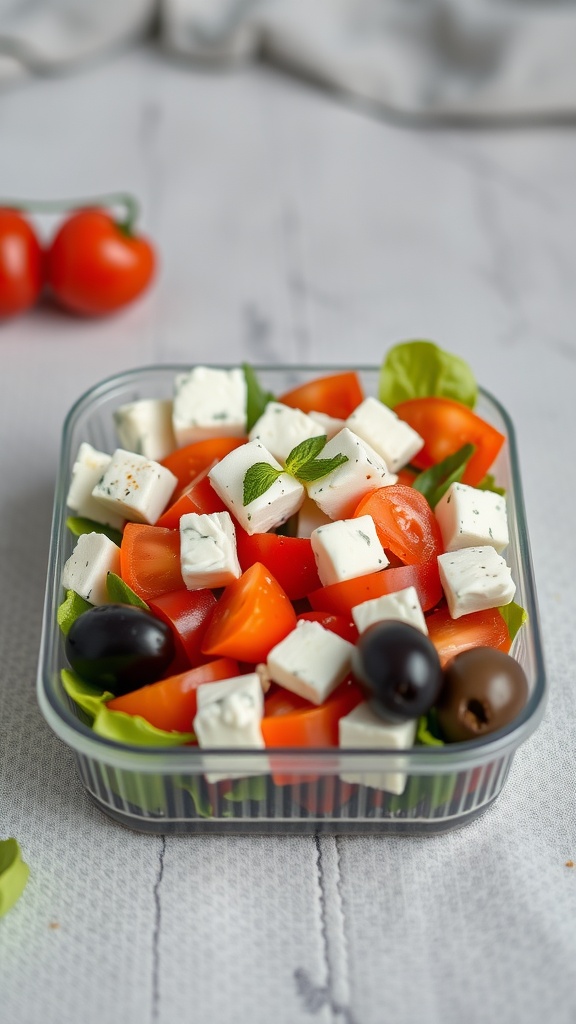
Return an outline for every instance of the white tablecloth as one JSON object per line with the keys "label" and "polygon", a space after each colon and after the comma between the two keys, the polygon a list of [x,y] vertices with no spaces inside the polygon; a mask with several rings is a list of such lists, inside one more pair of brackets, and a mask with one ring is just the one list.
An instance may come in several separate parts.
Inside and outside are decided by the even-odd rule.
{"label": "white tablecloth", "polygon": [[[498,1020],[499,1024],[572,1024],[576,1016],[576,868],[576,785],[574,448],[576,205],[576,137],[562,130],[469,133],[407,131],[370,120],[303,86],[258,69],[222,76],[199,74],[144,52],[123,55],[72,78],[28,83],[4,95],[1,110],[0,181],[8,195],[90,195],[124,187],[141,196],[146,228],[159,246],[162,267],[156,286],[139,304],[111,319],[82,322],[45,307],[0,327],[0,838],[16,835],[32,872],[25,894],[0,923],[0,1019],[7,1024],[173,1024],[177,1020],[232,1024],[338,1024],[457,1024]],[[98,379],[132,365],[169,361],[378,363],[389,344],[415,335],[432,338],[472,362],[479,380],[507,406],[517,426],[550,686],[548,710],[540,730],[519,750],[504,792],[491,810],[467,828],[435,838],[162,838],[134,834],[114,825],[87,801],[68,750],[50,733],[35,704],[35,677],[55,471],[63,415],[76,397]]]}

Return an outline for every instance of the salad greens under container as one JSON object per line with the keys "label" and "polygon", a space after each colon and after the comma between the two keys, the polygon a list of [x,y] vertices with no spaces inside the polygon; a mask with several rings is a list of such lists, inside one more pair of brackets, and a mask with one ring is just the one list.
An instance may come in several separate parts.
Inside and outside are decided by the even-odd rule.
{"label": "salad greens under container", "polygon": [[[55,616],[62,598],[61,573],[75,541],[66,526],[66,500],[74,458],[82,440],[110,453],[117,447],[113,411],[121,405],[144,398],[171,398],[175,374],[190,367],[164,364],[123,372],[96,385],[76,402],[65,420],[55,500],[37,684],[39,706],[51,729],[73,750],[82,784],[95,804],[115,821],[136,830],[154,833],[338,833],[419,834],[445,831],[462,825],[486,810],[502,791],[516,749],[535,729],[544,713],[545,679],[536,597],[514,431],[507,413],[495,399],[481,389],[475,411],[507,437],[493,470],[498,485],[506,489],[511,544],[505,553],[517,586],[516,600],[527,611],[528,619],[517,635],[511,652],[525,670],[530,689],[529,700],[513,724],[480,740],[437,746],[418,746],[406,751],[318,749],[228,750],[207,751],[194,747],[151,748],[130,746],[102,738],[91,730],[88,719],[65,693],[59,673],[66,665],[62,635]],[[311,366],[256,368],[261,384],[277,395],[311,378],[346,368]],[[363,775],[392,772],[406,773],[408,783],[400,796],[362,784]],[[379,368],[357,369],[366,394],[378,395]],[[225,781],[207,784],[204,773],[226,777]]]}

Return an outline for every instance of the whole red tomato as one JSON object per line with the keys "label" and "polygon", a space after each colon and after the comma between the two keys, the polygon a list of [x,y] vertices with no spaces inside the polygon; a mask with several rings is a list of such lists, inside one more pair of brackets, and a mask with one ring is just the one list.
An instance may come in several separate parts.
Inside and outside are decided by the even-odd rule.
{"label": "whole red tomato", "polygon": [[145,290],[153,276],[155,268],[154,250],[148,241],[127,231],[107,213],[98,209],[83,209],[74,213],[63,222],[50,245],[47,256],[47,280],[56,298],[65,307],[77,313],[90,316],[112,312],[132,301]]}
{"label": "whole red tomato", "polygon": [[41,246],[31,225],[22,215],[15,210],[0,208],[0,317],[7,317],[25,310],[34,304],[41,290],[43,282],[43,255]]}

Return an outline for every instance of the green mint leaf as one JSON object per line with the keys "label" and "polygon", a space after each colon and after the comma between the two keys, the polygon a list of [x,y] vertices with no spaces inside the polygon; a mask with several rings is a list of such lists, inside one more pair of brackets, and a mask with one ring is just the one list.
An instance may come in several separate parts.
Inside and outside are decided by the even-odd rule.
{"label": "green mint leaf", "polygon": [[292,449],[287,458],[285,463],[286,471],[297,477],[301,468],[317,457],[327,443],[327,435],[321,435],[312,437],[303,441]]}
{"label": "green mint leaf", "polygon": [[348,461],[348,456],[339,454],[329,459],[312,460],[300,468],[297,474],[298,479],[305,482],[313,482],[327,475]]}
{"label": "green mint leaf", "polygon": [[108,597],[112,603],[131,605],[150,611],[149,606],[116,574],[109,571],[106,578],[106,586]]}
{"label": "green mint leaf", "polygon": [[461,480],[467,465],[476,448],[473,444],[466,444],[457,451],[440,462],[419,474],[413,482],[412,486],[425,496],[432,509],[433,509],[452,484]]}
{"label": "green mint leaf", "polygon": [[509,604],[498,608],[499,613],[503,618],[506,624],[510,637],[513,642],[520,629],[528,620],[528,614],[525,609],[515,602],[510,602]]}
{"label": "green mint leaf", "polygon": [[27,883],[29,875],[29,867],[22,859],[20,847],[15,838],[0,840],[0,917],[7,913],[21,896]]}
{"label": "green mint leaf", "polygon": [[66,519],[66,526],[74,536],[95,532],[104,534],[117,545],[121,546],[122,536],[121,531],[117,530],[110,526],[92,520],[84,517],[75,517],[71,516]]}
{"label": "green mint leaf", "polygon": [[270,392],[263,389],[258,380],[256,373],[247,363],[243,363],[242,368],[245,377],[247,390],[247,432],[251,429],[263,413],[269,401],[275,401],[275,396]]}
{"label": "green mint leaf", "polygon": [[282,471],[275,468],[268,463],[262,462],[250,466],[245,475],[243,485],[243,505],[246,506],[266,492],[271,487]]}
{"label": "green mint leaf", "polygon": [[380,372],[378,398],[392,408],[402,401],[415,398],[434,396],[451,398],[473,408],[477,399],[477,385],[471,369],[467,363],[459,357],[443,350],[431,341],[416,340],[397,344],[387,353]]}
{"label": "green mint leaf", "polygon": [[507,495],[505,489],[497,485],[496,484],[494,474],[489,473],[475,486],[481,490],[490,490],[503,496]]}
{"label": "green mint leaf", "polygon": [[93,607],[92,605],[72,590],[67,590],[65,599],[59,606],[57,610],[57,623],[63,634],[66,636],[74,621],[82,614]]}

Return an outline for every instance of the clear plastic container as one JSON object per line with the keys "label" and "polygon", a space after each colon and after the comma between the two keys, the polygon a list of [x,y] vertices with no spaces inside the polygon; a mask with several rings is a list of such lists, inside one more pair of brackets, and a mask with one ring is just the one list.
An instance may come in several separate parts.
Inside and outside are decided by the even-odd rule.
{"label": "clear plastic container", "polygon": [[[511,540],[506,555],[517,586],[516,600],[528,611],[528,622],[519,632],[512,651],[527,675],[531,694],[524,710],[511,725],[483,739],[438,747],[417,746],[407,751],[317,749],[291,749],[255,751],[203,751],[193,747],[155,749],[130,747],[98,737],[64,691],[59,672],[66,664],[62,637],[56,623],[56,610],[63,597],[60,581],[63,566],[74,544],[65,524],[67,512],[65,502],[73,461],[82,440],[110,453],[117,445],[112,413],[121,404],[147,397],[171,397],[174,375],[187,367],[166,364],[131,370],[99,383],[76,402],[65,420],[54,510],[38,674],[38,702],[51,730],[74,751],[79,775],[88,795],[102,811],[123,825],[139,831],[158,833],[304,833],[324,831],[335,833],[425,834],[459,827],[487,809],[503,789],[516,748],[532,733],[543,716],[546,686],[536,598],[514,432],[507,413],[493,397],[481,390],[477,411],[508,438],[495,465],[496,481],[506,489]],[[335,372],[333,366],[256,368],[263,385],[278,394],[312,377]],[[394,772],[408,776],[402,796],[363,784],[362,778]],[[358,369],[367,394],[377,394],[378,369]],[[228,776],[228,781],[208,784],[204,773]]]}

